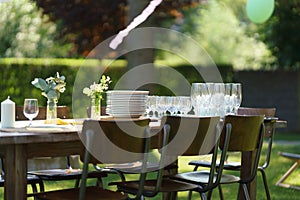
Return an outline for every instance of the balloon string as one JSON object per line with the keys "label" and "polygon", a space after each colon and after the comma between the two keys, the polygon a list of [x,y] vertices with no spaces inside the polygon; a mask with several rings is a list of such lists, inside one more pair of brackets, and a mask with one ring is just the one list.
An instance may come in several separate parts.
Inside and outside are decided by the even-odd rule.
{"label": "balloon string", "polygon": [[134,19],[125,29],[120,31],[114,39],[110,42],[109,47],[115,50],[122,42],[125,37],[129,34],[129,32],[146,20],[154,11],[157,6],[163,1],[161,0],[152,0],[149,5],[145,8],[141,14],[134,18]]}

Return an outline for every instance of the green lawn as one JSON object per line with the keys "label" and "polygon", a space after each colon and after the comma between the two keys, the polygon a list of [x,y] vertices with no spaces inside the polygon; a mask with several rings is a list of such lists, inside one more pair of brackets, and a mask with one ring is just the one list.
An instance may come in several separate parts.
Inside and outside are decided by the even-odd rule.
{"label": "green lawn", "polygon": [[[271,162],[269,167],[266,172],[268,179],[269,187],[272,199],[275,200],[299,200],[300,191],[275,186],[275,184],[279,179],[293,163],[289,160],[279,156],[276,154],[280,151],[284,151],[294,153],[300,153],[300,144],[283,144],[279,141],[300,141],[300,134],[282,133],[277,132],[276,135],[272,153]],[[73,181],[61,181],[59,182],[46,182],[45,184],[46,190],[52,190],[69,187],[73,187],[74,183]],[[225,185],[222,187],[223,189],[225,199],[236,199],[237,192],[238,188],[236,183],[233,185]],[[257,199],[262,200],[266,199],[260,174],[259,173],[257,181]],[[300,186],[300,168],[295,171],[287,181],[288,183],[292,183],[296,184]],[[194,169],[187,165],[188,159],[182,156],[179,160],[179,171],[186,171]],[[187,199],[187,192],[179,193],[179,199]],[[218,199],[218,194],[216,189],[213,194],[213,199]],[[0,198],[3,199],[3,188],[1,188],[0,193]],[[200,199],[200,197],[195,193],[193,199]],[[266,152],[265,146],[263,149],[262,156],[264,156]],[[235,159],[235,155],[230,155],[229,159]],[[109,178],[110,180],[116,178],[115,176]],[[161,199],[160,195],[159,197],[150,199]],[[28,191],[30,192],[32,188],[28,187]],[[93,181],[90,181],[90,184],[93,184]]]}

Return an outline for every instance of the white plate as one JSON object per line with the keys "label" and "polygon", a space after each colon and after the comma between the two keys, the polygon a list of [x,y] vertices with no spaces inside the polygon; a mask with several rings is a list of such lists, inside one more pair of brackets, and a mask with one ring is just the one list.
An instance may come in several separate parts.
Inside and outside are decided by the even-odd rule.
{"label": "white plate", "polygon": [[145,91],[129,90],[111,90],[106,92],[108,93],[106,94],[120,94],[120,95],[124,94],[122,95],[127,94],[127,95],[130,94],[139,94],[148,95],[149,93],[149,91]]}

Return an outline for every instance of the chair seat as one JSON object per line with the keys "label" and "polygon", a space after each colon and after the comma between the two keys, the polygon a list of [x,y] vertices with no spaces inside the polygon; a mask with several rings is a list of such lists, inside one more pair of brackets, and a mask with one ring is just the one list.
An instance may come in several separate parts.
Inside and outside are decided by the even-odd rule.
{"label": "chair seat", "polygon": [[[197,185],[180,181],[167,178],[162,179],[162,184],[158,192],[171,192],[178,191],[176,192],[184,191],[193,190],[200,187]],[[127,181],[123,182],[113,182],[108,185],[117,185],[118,189],[125,192],[126,193],[130,193],[134,194],[139,188],[139,181]],[[157,183],[157,180],[147,180],[145,181],[144,192],[144,196],[151,197]]]}
{"label": "chair seat", "polygon": [[[86,191],[85,200],[123,200],[127,199],[127,196],[121,193],[103,189],[99,187],[93,186],[89,186],[91,187],[86,187]],[[73,189],[68,189],[62,190],[52,191],[41,193],[36,195],[37,199],[42,200],[71,200],[78,199],[79,195],[79,188],[71,188]]]}
{"label": "chair seat", "polygon": [[[31,171],[27,173],[38,177],[43,180],[67,180],[80,179],[82,174],[82,170],[80,169],[73,170],[65,169],[47,169],[49,170],[45,170]],[[88,174],[88,178],[99,178],[106,177],[107,175],[105,172],[91,171]]]}
{"label": "chair seat", "polygon": [[[235,162],[232,161],[228,162],[224,163],[223,169],[224,167],[224,169],[233,170],[239,170],[241,167],[241,163],[239,162]],[[190,162],[189,161],[189,165],[192,165],[200,167],[205,167],[209,168],[211,165],[211,163],[207,161],[199,161],[195,160]],[[216,165],[217,169],[219,167],[219,163],[217,163]]]}
{"label": "chair seat", "polygon": [[[171,177],[182,181],[186,181],[195,184],[207,184],[209,180],[209,171],[192,171],[194,172],[189,172],[177,174],[173,176]],[[241,179],[239,177],[232,175],[226,174],[222,174],[221,178],[220,183],[232,183],[237,182]],[[215,178],[217,177],[214,177],[214,182],[216,181]]]}
{"label": "chair seat", "polygon": [[[42,180],[38,177],[33,175],[28,175],[27,178],[27,184],[43,184]],[[0,179],[0,187],[4,187],[4,180],[2,176]]]}
{"label": "chair seat", "polygon": [[[142,162],[133,162],[135,163],[118,164],[114,164],[106,166],[106,168],[110,169],[114,169],[123,172],[121,173],[129,174],[133,174],[140,173],[142,169]],[[155,163],[149,162],[147,164],[147,171],[157,171],[159,168],[159,163]],[[177,169],[178,167],[176,163],[172,163],[164,168],[166,170],[170,170]]]}

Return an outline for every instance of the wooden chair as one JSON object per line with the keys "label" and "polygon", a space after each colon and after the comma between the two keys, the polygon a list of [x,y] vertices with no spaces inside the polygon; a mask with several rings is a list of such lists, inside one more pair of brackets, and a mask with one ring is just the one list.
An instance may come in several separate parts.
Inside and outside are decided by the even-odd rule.
{"label": "wooden chair", "polygon": [[[126,163],[138,161],[143,162],[141,170],[138,174],[140,175],[139,181],[140,187],[135,195],[135,199],[140,199],[143,192],[143,186],[147,173],[147,166],[148,154],[150,150],[150,140],[149,119],[138,119],[134,120],[120,120],[116,121],[112,120],[87,120],[84,122],[82,131],[80,136],[85,148],[81,156],[84,161],[83,174],[80,189],[76,189],[59,190],[41,193],[37,195],[38,199],[48,200],[53,199],[53,200],[60,199],[84,199],[88,200],[90,199],[94,200],[103,199],[126,199],[129,197],[120,192],[113,191],[98,187],[86,186],[86,177],[88,168],[88,164],[95,164]],[[117,171],[112,169],[102,168],[98,167],[100,172],[109,173],[120,173]]]}
{"label": "wooden chair", "polygon": [[[254,163],[251,163],[248,169],[251,173],[246,175],[248,176],[244,178],[241,174],[242,167],[239,171],[241,176],[227,174],[225,168],[225,164],[223,167],[223,173],[220,182],[218,186],[219,190],[220,198],[223,199],[221,184],[240,183],[242,187],[246,199],[250,199],[248,190],[246,185],[253,181],[256,175],[258,165],[263,141],[264,129],[264,125],[263,123],[264,119],[264,115],[252,116],[245,116],[237,115],[235,116],[226,116],[224,123],[225,125],[222,131],[220,145],[220,150],[227,146],[224,145],[225,137],[230,131],[230,140],[228,146],[227,152],[237,152],[241,153],[249,151],[255,152],[255,156]],[[222,169],[222,165],[218,166],[218,170]],[[198,164],[194,170],[196,170],[199,166]],[[198,181],[196,177],[194,181]],[[194,172],[196,175],[198,171]]]}
{"label": "wooden chair", "polygon": [[288,159],[289,159],[294,162],[294,163],[280,179],[276,182],[276,186],[278,186],[286,188],[290,188],[298,190],[300,190],[300,187],[295,185],[284,183],[284,182],[300,164],[300,154],[284,152],[279,152],[278,155],[282,156]]}
{"label": "wooden chair", "polygon": [[[81,178],[82,170],[78,169],[80,166],[79,159],[78,155],[67,155],[66,157],[44,158],[38,158],[30,159],[28,163],[34,162],[33,165],[38,163],[42,163],[43,169],[39,169],[42,167],[37,167],[33,170],[28,170],[28,175],[37,177],[41,180],[46,181],[56,181],[71,180],[75,180],[74,187],[78,188],[80,179]],[[57,106],[57,117],[63,119],[70,119],[70,108],[66,106]],[[88,178],[97,179],[96,185],[102,185],[102,178],[105,176],[104,173],[99,173],[95,171],[89,171]],[[19,120],[27,120],[23,113],[23,106],[17,106],[16,113],[16,118]],[[38,120],[42,120],[46,119],[46,107],[39,107],[39,115],[34,119]],[[43,167],[48,164],[49,168],[45,168]],[[53,162],[54,167],[49,167]],[[43,191],[45,190],[40,190]]]}
{"label": "wooden chair", "polygon": [[[220,117],[204,117],[206,118],[194,117],[167,116],[162,119],[162,123],[170,126],[169,141],[168,145],[162,144],[161,154],[169,158],[173,158],[176,160],[178,156],[189,156],[209,153],[217,143],[218,139],[218,125],[220,121]],[[205,192],[211,189],[217,185],[214,179],[214,175],[215,171],[213,167],[209,174],[207,173],[210,178],[202,185],[185,182],[174,178],[174,176],[168,176],[162,177],[162,168],[170,163],[166,163],[161,166],[156,179],[154,180],[145,180],[144,187],[143,197],[153,197],[162,192],[171,195],[178,192],[193,190],[199,192],[202,199],[205,199]],[[112,183],[117,185],[119,191],[131,194],[135,194],[141,186],[140,186],[138,181],[126,181],[124,182]],[[215,148],[215,153],[213,159],[216,160],[217,154],[217,149]]]}
{"label": "wooden chair", "polygon": [[[276,108],[260,108],[244,107],[240,107],[238,110],[238,114],[241,115],[246,115],[250,116],[257,115],[264,115],[265,117],[265,128],[264,137],[268,139],[267,152],[266,157],[264,157],[264,164],[259,166],[258,167],[258,171],[260,171],[262,176],[263,181],[267,199],[271,199],[267,181],[265,170],[269,165],[271,156],[273,140],[274,140],[275,126],[276,119],[274,118],[276,110]],[[241,166],[241,162],[231,162],[227,160],[224,166],[224,169],[231,170],[240,170]],[[196,166],[195,167],[195,171],[199,167],[210,167],[210,163],[206,161],[193,161],[188,164]]]}

